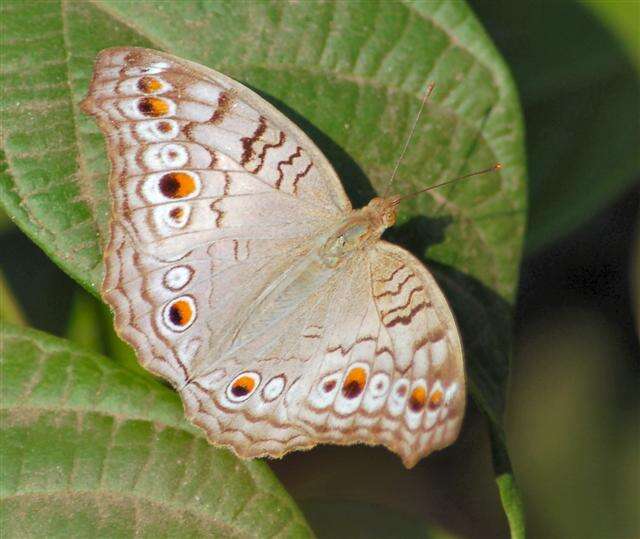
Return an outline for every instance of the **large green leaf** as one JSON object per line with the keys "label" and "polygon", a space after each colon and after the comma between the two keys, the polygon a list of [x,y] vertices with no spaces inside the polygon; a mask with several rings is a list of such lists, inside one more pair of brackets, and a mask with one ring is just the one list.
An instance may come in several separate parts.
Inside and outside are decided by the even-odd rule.
{"label": "large green leaf", "polygon": [[95,54],[105,47],[124,44],[154,47],[211,66],[255,88],[309,133],[335,166],[355,204],[360,205],[385,186],[415,118],[428,82],[437,83],[392,189],[402,194],[501,161],[503,171],[437,189],[404,204],[393,238],[427,259],[451,300],[463,332],[472,392],[500,435],[509,360],[511,307],[517,280],[525,216],[525,175],[522,124],[515,90],[507,69],[468,7],[460,1],[337,3],[226,2],[89,2],[4,2],[2,64],[6,85],[2,113],[8,174],[1,177],[0,195],[10,216],[65,270],[95,295],[102,275],[101,248],[105,241],[108,202],[104,142],[93,121],[79,113],[77,104],[86,92]]}
{"label": "large green leaf", "polygon": [[186,423],[178,397],[170,389],[121,368],[105,358],[82,350],[72,343],[38,332],[5,325],[0,334],[0,364],[2,376],[0,422],[3,443],[0,464],[0,528],[4,537],[157,537],[161,536],[252,537],[280,536],[303,537],[312,535],[298,509],[269,471],[258,462],[240,462],[226,451],[213,448],[197,430]]}
{"label": "large green leaf", "polygon": [[638,97],[640,85],[640,3],[614,0],[604,2],[580,1],[545,2],[542,10],[540,3],[527,0],[500,2],[492,0],[472,0],[472,4],[511,65],[522,96],[527,128],[530,180],[530,212],[526,246],[528,252],[534,252],[575,230],[613,202],[638,181],[640,174],[640,122],[640,101]]}
{"label": "large green leaf", "polygon": [[19,325],[26,325],[26,321],[25,316],[18,302],[7,283],[4,274],[0,267],[0,324],[4,321]]}

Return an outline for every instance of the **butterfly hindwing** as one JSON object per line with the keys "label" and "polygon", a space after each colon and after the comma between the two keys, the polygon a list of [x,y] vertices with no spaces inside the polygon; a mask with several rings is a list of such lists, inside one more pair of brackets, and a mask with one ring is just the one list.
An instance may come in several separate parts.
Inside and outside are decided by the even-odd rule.
{"label": "butterfly hindwing", "polygon": [[[362,442],[375,445],[382,444],[399,454],[409,467],[432,451],[449,445],[457,436],[464,410],[465,392],[461,345],[453,316],[434,279],[419,261],[400,247],[381,241],[370,252],[366,269],[349,271],[354,278],[347,297],[349,301],[340,305],[342,318],[334,321],[335,327],[327,328],[328,336],[307,399],[298,406],[300,420],[314,429],[316,437],[322,441],[343,444]],[[367,283],[361,288],[357,283]]]}

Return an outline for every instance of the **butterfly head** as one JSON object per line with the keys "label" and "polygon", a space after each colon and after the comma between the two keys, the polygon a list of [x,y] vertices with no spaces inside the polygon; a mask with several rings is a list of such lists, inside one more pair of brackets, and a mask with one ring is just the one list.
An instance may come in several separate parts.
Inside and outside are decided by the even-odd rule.
{"label": "butterfly head", "polygon": [[395,224],[397,216],[397,207],[400,201],[400,196],[391,196],[389,197],[377,197],[373,198],[366,208],[371,212],[371,219],[374,225],[381,227],[381,232]]}

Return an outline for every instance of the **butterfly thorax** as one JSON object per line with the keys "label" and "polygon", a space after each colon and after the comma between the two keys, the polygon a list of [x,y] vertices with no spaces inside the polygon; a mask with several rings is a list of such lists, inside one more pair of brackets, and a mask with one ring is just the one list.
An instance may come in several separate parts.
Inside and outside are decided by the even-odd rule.
{"label": "butterfly thorax", "polygon": [[380,238],[385,229],[393,225],[396,221],[397,207],[399,196],[391,197],[376,197],[364,208],[352,211],[323,245],[320,254],[323,261],[330,267],[335,267],[348,258],[351,254],[370,247]]}

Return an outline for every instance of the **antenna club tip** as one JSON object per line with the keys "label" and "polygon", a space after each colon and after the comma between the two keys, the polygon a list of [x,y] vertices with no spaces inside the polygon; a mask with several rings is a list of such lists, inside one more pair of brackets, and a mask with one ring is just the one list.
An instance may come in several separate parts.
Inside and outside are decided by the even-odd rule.
{"label": "antenna club tip", "polygon": [[498,163],[495,164],[493,168],[495,169],[493,170],[500,170],[504,167],[503,166],[502,164],[498,162]]}

